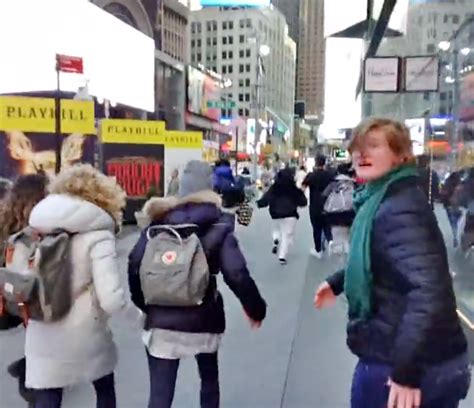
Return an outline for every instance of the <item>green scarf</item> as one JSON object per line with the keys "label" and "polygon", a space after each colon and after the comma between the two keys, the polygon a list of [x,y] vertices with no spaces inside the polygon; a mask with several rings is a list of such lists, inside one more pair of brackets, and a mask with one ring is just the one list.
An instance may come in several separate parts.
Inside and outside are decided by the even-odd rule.
{"label": "green scarf", "polygon": [[390,172],[384,176],[372,182],[368,183],[356,190],[353,201],[356,212],[356,216],[351,229],[350,246],[350,250],[345,275],[344,291],[348,300],[350,317],[357,317],[365,319],[371,315],[371,308],[372,277],[371,262],[371,244],[374,221],[375,217],[380,205],[384,198],[389,187],[395,182],[402,179],[419,175],[413,166],[400,166]]}

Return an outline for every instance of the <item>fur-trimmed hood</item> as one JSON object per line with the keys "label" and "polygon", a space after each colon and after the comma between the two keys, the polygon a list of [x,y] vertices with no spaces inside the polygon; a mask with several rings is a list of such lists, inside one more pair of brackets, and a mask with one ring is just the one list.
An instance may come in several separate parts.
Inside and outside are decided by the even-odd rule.
{"label": "fur-trimmed hood", "polygon": [[181,198],[176,197],[154,198],[150,199],[145,205],[142,212],[153,222],[161,222],[173,224],[188,223],[194,223],[199,224],[205,222],[214,222],[215,218],[219,218],[221,214],[221,199],[219,195],[210,190],[203,191]]}

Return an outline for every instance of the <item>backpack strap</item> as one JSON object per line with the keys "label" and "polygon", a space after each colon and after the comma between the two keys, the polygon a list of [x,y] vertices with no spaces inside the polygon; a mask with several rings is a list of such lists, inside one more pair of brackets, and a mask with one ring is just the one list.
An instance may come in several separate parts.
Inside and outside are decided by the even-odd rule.
{"label": "backpack strap", "polygon": [[199,228],[199,226],[195,224],[179,224],[175,225],[158,225],[148,228],[146,236],[147,236],[147,240],[153,239],[152,232],[161,230],[166,231],[170,233],[176,237],[179,241],[181,246],[183,242],[183,240],[181,236],[178,231],[184,229],[188,229],[192,228],[195,229]]}

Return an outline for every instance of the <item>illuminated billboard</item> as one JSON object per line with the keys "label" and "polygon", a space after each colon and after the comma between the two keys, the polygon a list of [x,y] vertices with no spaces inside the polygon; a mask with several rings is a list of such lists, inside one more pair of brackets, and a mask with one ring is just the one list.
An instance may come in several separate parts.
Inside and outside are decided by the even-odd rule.
{"label": "illuminated billboard", "polygon": [[200,3],[202,7],[210,7],[233,6],[243,6],[264,7],[269,6],[272,0],[214,0],[201,0]]}
{"label": "illuminated billboard", "polygon": [[61,90],[67,92],[75,92],[86,84],[91,95],[135,108],[153,112],[155,108],[154,88],[155,50],[154,40],[86,0],[16,0],[14,1],[0,1],[0,46],[0,94],[9,94],[35,92],[48,92],[56,89],[56,54],[63,54],[82,58],[84,62],[84,74],[61,73]]}

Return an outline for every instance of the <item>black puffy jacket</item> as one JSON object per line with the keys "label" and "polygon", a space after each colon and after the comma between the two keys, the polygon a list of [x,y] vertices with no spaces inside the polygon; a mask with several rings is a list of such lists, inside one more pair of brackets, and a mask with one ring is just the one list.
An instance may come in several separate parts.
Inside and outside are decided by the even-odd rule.
{"label": "black puffy jacket", "polygon": [[[352,352],[361,358],[393,365],[392,378],[396,383],[417,388],[426,369],[466,352],[467,344],[456,311],[456,302],[443,237],[434,214],[415,178],[408,178],[395,183],[391,186],[375,217],[372,236],[371,265],[373,274],[372,315],[368,320],[349,319],[347,330],[347,343]],[[338,272],[327,280],[336,294],[342,293],[344,285],[344,272]]]}
{"label": "black puffy jacket", "polygon": [[245,258],[233,233],[235,223],[232,217],[227,217],[219,207],[220,199],[218,195],[210,191],[205,191],[180,199],[173,197],[152,199],[145,205],[145,211],[152,220],[151,226],[160,225],[196,224],[207,259],[211,276],[207,294],[202,304],[194,307],[178,307],[145,305],[140,276],[140,269],[147,242],[147,230],[144,231],[129,256],[128,278],[133,302],[146,313],[146,329],[156,328],[195,333],[222,333],[225,329],[225,316],[222,296],[217,290],[216,275],[221,272],[225,282],[238,298],[248,316],[257,321],[262,321],[266,314],[266,304],[248,270]]}
{"label": "black puffy jacket", "polygon": [[305,207],[307,204],[307,200],[302,190],[297,187],[294,178],[294,172],[290,169],[282,169],[277,175],[275,182],[257,203],[259,208],[264,208],[269,206],[270,214],[273,219],[280,219],[294,217],[299,219],[298,207]]}

